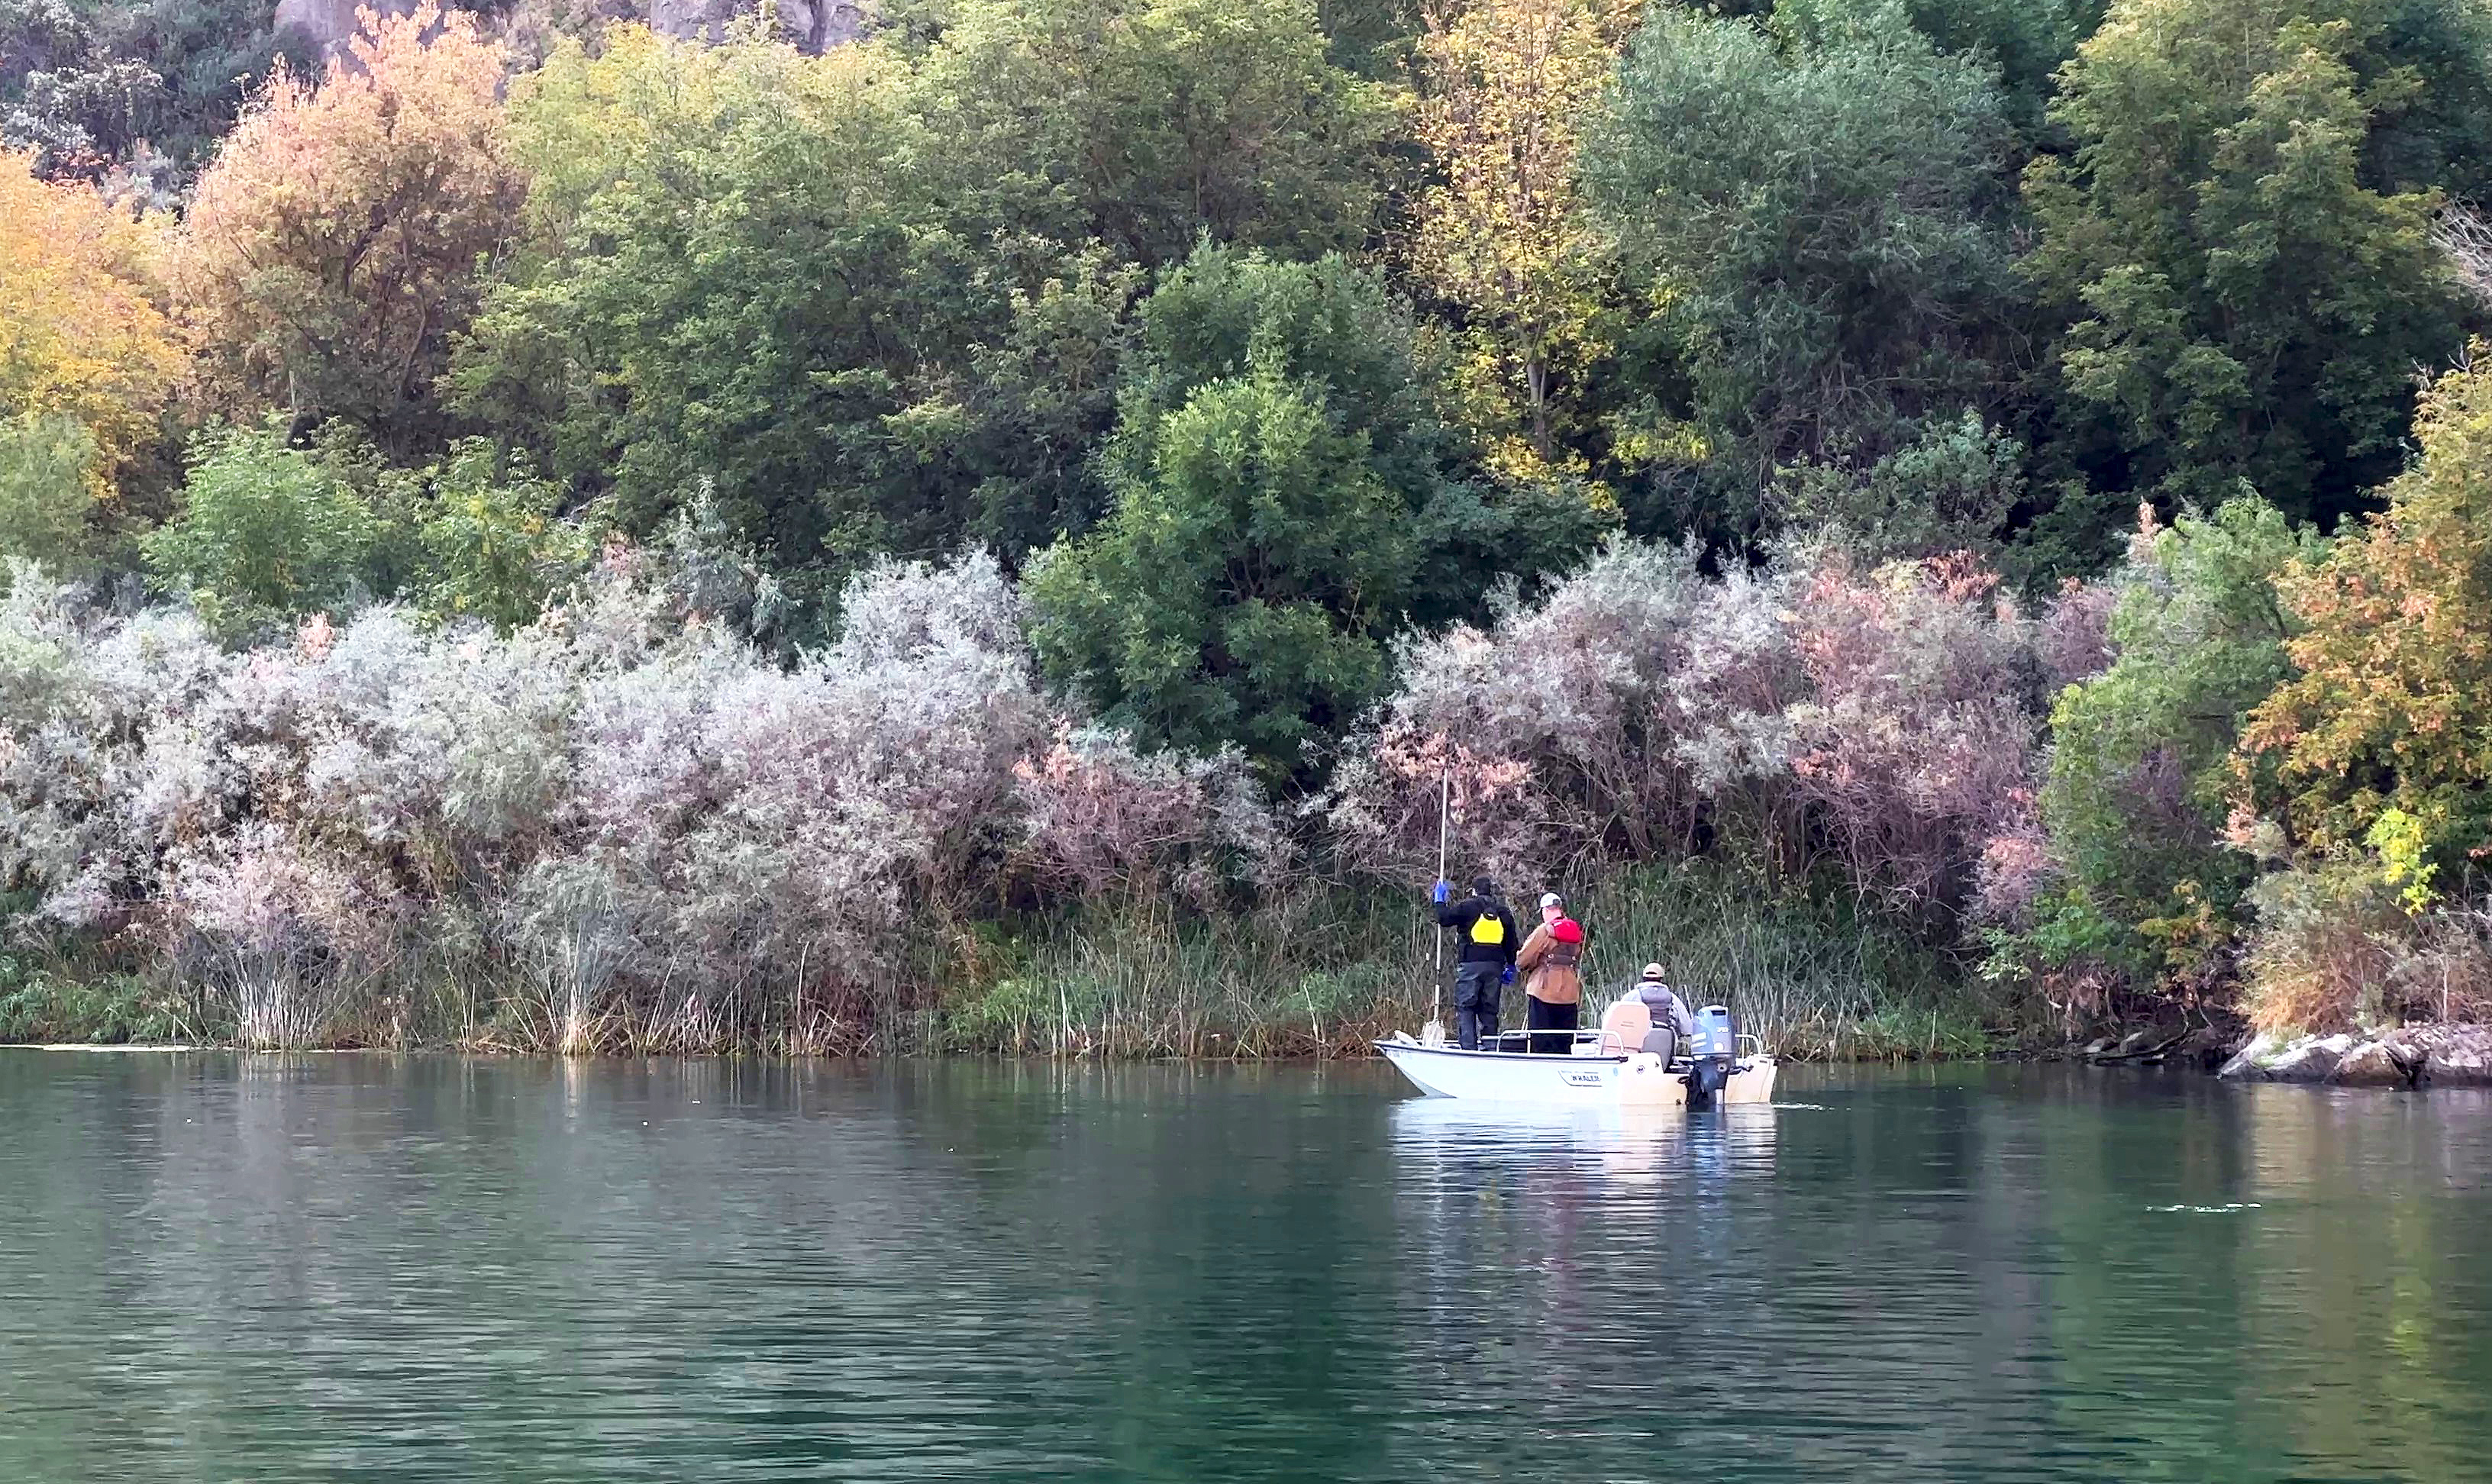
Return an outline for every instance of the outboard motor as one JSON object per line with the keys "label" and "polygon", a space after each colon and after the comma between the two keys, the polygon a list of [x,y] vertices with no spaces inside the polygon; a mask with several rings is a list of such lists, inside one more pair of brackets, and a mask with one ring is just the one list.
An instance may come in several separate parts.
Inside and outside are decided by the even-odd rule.
{"label": "outboard motor", "polygon": [[1736,1057],[1736,1026],[1728,1008],[1717,1004],[1697,1009],[1693,1015],[1694,1028],[1686,1053],[1690,1059],[1687,1105],[1691,1110],[1710,1107],[1733,1072]]}

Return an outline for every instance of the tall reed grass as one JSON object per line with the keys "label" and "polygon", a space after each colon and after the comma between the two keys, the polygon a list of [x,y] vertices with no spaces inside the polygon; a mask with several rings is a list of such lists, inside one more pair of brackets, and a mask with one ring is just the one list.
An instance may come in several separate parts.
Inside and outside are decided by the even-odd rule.
{"label": "tall reed grass", "polygon": [[[1435,926],[1423,901],[1341,888],[1305,887],[1247,915],[1183,920],[1152,902],[1032,923],[1011,965],[980,981],[956,984],[921,1020],[919,1043],[943,1049],[1084,1056],[1363,1055],[1371,1039],[1451,1016],[1449,966],[1437,958]],[[1682,868],[1630,872],[1581,891],[1576,910],[1590,932],[1586,963],[1587,1019],[1626,988],[1649,960],[1661,960],[1690,1002],[1728,1004],[1746,1032],[1779,1054],[1815,1058],[1978,1055],[2014,1031],[1974,991],[1957,965],[1877,924],[1822,904],[1761,897],[1726,871]],[[1504,1020],[1520,1024],[1524,994],[1519,985],[1505,992]]]}

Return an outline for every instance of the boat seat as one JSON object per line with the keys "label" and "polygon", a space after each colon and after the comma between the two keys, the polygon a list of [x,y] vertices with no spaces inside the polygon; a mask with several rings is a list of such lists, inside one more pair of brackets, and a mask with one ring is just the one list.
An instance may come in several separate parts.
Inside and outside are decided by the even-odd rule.
{"label": "boat seat", "polygon": [[1617,1054],[1642,1050],[1653,1028],[1648,1009],[1639,997],[1631,995],[1611,1005],[1602,1016],[1600,1046],[1605,1054]]}

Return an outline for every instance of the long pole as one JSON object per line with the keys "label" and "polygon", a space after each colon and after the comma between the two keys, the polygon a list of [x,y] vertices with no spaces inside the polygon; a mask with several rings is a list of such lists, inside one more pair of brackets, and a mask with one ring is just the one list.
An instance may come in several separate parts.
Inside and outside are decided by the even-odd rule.
{"label": "long pole", "polygon": [[[1445,881],[1449,858],[1450,771],[1445,769],[1440,772],[1439,863],[1438,881]],[[1435,934],[1435,967],[1432,983],[1432,1023],[1439,1021],[1443,978],[1444,935],[1440,928]]]}

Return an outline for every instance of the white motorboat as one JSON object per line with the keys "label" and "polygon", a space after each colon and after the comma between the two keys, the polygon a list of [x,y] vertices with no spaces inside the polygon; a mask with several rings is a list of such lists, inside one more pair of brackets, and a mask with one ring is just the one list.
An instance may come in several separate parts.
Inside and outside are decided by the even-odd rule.
{"label": "white motorboat", "polygon": [[1402,1034],[1374,1043],[1380,1052],[1420,1090],[1430,1096],[1510,1102],[1554,1103],[1614,1103],[1629,1058],[1622,1054],[1532,1055],[1503,1051],[1467,1051],[1452,1045],[1429,1046]]}
{"label": "white motorboat", "polygon": [[1645,1051],[1626,1052],[1617,1036],[1595,1030],[1574,1031],[1570,1054],[1524,1054],[1524,1032],[1502,1034],[1495,1050],[1465,1050],[1455,1046],[1423,1043],[1403,1033],[1374,1042],[1376,1049],[1422,1092],[1428,1096],[1511,1103],[1660,1107],[1688,1105],[1693,1082],[1700,1106],[1708,1097],[1722,1103],[1770,1103],[1777,1072],[1777,1058],[1762,1053],[1734,1056],[1728,1011],[1708,1005],[1699,1018],[1719,1017],[1719,1035],[1696,1045],[1704,1054],[1669,1058]]}

